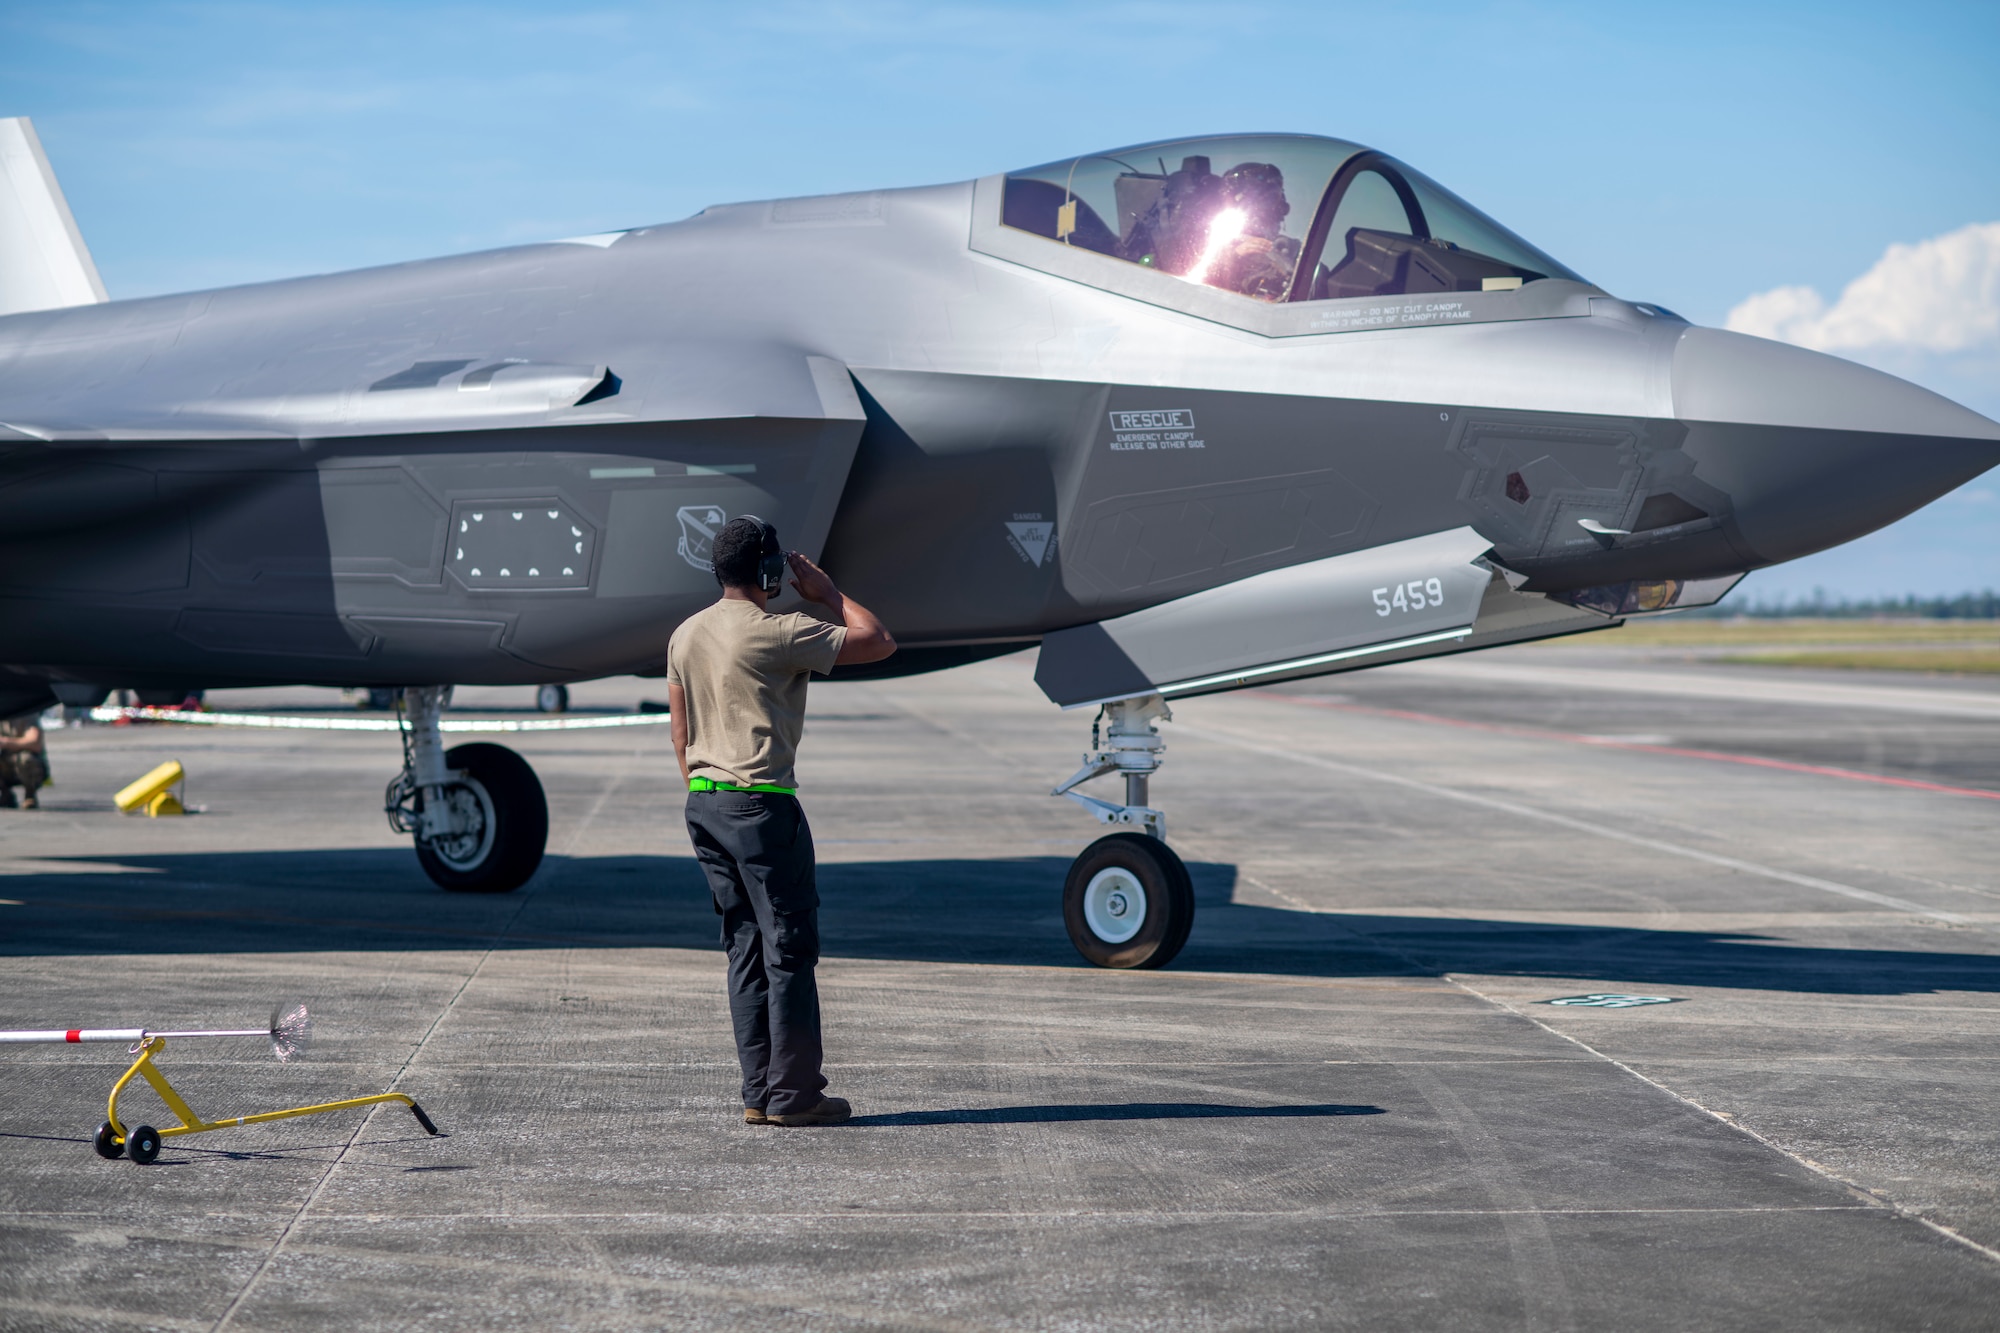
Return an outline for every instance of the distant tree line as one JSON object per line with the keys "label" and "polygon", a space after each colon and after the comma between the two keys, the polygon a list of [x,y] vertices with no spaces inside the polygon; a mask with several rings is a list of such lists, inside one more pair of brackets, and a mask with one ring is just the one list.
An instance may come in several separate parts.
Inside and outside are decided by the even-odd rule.
{"label": "distant tree line", "polygon": [[1897,618],[2000,620],[2000,592],[1990,589],[1947,597],[1920,597],[1910,593],[1901,598],[1864,599],[1830,598],[1824,588],[1816,588],[1810,597],[1793,598],[1781,593],[1775,599],[1755,596],[1745,598],[1729,597],[1715,607],[1689,611],[1688,615],[1705,618],[1829,618],[1838,619]]}

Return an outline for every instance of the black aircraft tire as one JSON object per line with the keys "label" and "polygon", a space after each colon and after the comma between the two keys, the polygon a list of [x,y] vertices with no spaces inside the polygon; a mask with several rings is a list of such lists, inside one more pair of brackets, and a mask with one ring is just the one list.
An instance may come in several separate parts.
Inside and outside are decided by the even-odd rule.
{"label": "black aircraft tire", "polygon": [[466,776],[459,794],[491,810],[491,838],[460,860],[420,843],[416,849],[419,862],[432,881],[449,892],[509,893],[533,876],[544,855],[548,829],[547,805],[541,784],[529,764],[513,751],[491,743],[472,743],[453,748],[445,754],[449,768]]}
{"label": "black aircraft tire", "polygon": [[1162,841],[1142,833],[1119,832],[1103,837],[1090,845],[1073,861],[1066,879],[1063,902],[1065,925],[1074,947],[1092,965],[1118,969],[1155,969],[1170,963],[1187,941],[1195,912],[1191,879],[1182,860]]}

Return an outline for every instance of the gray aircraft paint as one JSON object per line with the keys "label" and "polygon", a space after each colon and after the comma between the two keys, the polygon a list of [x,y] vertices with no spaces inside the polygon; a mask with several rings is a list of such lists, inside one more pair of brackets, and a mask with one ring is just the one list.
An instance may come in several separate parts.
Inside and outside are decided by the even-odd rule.
{"label": "gray aircraft paint", "polygon": [[1471,633],[1494,571],[1479,561],[1492,544],[1469,527],[1267,571],[1111,619],[1053,632],[1043,640],[1035,679],[1046,695],[1065,708],[1154,693],[1177,697],[1277,680],[1398,646],[1443,644]]}
{"label": "gray aircraft paint", "polygon": [[[685,515],[760,513],[886,617],[914,666],[941,665],[1279,571],[1470,526],[1522,583],[1490,581],[1471,636],[1426,652],[1608,624],[1536,593],[1738,572],[1847,540],[1895,519],[2000,460],[2000,426],[1913,386],[1833,358],[1707,329],[1564,279],[1428,302],[1360,298],[1271,306],[1002,227],[999,177],[960,185],[722,206],[669,226],[249,287],[0,318],[0,602],[7,664],[25,698],[50,680],[110,685],[519,683],[658,669],[671,626],[714,596],[712,579],[684,553]],[[1028,560],[1018,532],[1047,529],[1038,558]]]}

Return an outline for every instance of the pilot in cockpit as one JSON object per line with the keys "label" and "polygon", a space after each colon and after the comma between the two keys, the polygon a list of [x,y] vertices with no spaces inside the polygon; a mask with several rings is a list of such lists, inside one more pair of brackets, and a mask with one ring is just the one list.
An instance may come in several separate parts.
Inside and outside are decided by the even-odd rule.
{"label": "pilot in cockpit", "polygon": [[1217,214],[1225,230],[1233,226],[1235,234],[1222,239],[1206,279],[1209,284],[1268,301],[1282,300],[1297,264],[1300,242],[1281,233],[1282,222],[1289,212],[1281,170],[1272,164],[1249,162],[1233,168],[1222,177],[1222,209],[1241,215],[1241,224]]}
{"label": "pilot in cockpit", "polygon": [[1281,170],[1272,164],[1253,162],[1240,163],[1221,176],[1213,174],[1207,157],[1185,157],[1180,169],[1159,180],[1156,197],[1135,222],[1119,249],[1120,257],[1201,283],[1266,300],[1283,299],[1298,257],[1299,241],[1281,234],[1282,221],[1289,213]]}

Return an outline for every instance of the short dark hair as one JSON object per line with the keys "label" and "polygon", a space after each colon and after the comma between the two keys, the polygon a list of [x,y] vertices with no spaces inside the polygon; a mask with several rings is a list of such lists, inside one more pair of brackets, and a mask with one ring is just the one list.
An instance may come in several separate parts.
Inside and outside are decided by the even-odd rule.
{"label": "short dark hair", "polygon": [[746,517],[738,517],[725,524],[712,540],[712,561],[717,582],[726,587],[755,588],[760,587],[759,566],[763,542],[763,527],[759,521]]}

